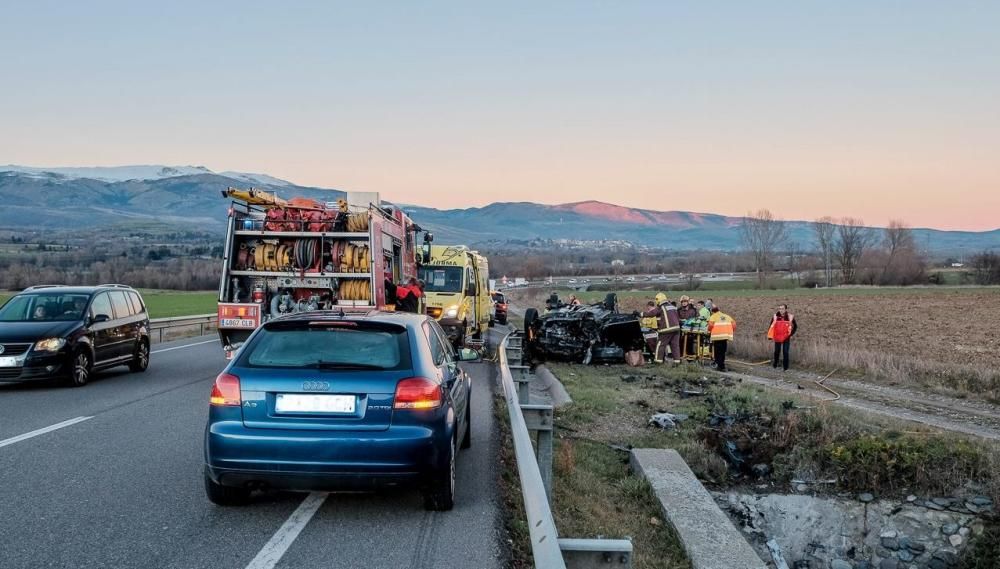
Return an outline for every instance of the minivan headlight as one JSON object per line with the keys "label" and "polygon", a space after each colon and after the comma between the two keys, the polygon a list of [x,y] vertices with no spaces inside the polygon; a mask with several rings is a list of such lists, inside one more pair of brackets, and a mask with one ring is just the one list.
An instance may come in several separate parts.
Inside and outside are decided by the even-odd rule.
{"label": "minivan headlight", "polygon": [[62,338],[49,338],[37,342],[34,347],[34,351],[51,352],[57,352],[66,344],[66,340]]}
{"label": "minivan headlight", "polygon": [[448,318],[457,318],[459,309],[458,305],[452,305],[446,310],[445,315]]}

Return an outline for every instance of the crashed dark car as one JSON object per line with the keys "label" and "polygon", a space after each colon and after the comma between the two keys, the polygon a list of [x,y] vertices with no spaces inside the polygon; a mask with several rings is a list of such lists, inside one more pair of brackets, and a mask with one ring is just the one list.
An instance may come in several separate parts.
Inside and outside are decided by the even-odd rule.
{"label": "crashed dark car", "polygon": [[638,314],[623,314],[618,312],[616,295],[608,294],[604,302],[587,305],[566,305],[554,297],[548,299],[546,313],[540,315],[536,309],[528,309],[525,314],[525,336],[528,340],[528,348],[533,357],[538,359],[577,362],[588,364],[592,362],[618,362],[624,360],[625,351],[642,349],[644,341]]}

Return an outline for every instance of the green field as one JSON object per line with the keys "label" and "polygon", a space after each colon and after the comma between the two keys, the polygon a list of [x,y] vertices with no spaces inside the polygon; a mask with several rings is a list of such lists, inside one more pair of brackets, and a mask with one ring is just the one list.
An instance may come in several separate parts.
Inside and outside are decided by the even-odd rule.
{"label": "green field", "polygon": [[[161,318],[216,313],[217,293],[213,291],[205,292],[201,291],[195,292],[156,290],[139,290],[148,307],[150,318]],[[0,292],[0,304],[4,303],[13,293]]]}

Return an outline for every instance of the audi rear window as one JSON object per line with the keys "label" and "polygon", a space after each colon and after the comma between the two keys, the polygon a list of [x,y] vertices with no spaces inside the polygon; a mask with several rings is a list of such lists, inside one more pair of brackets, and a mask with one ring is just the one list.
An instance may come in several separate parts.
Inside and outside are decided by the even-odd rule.
{"label": "audi rear window", "polygon": [[241,366],[268,368],[308,368],[328,370],[376,370],[405,370],[411,368],[408,337],[404,328],[396,326],[382,326],[360,325],[355,322],[346,321],[341,323],[320,323],[316,325],[286,325],[266,326],[248,346],[241,350],[241,357],[237,364]]}

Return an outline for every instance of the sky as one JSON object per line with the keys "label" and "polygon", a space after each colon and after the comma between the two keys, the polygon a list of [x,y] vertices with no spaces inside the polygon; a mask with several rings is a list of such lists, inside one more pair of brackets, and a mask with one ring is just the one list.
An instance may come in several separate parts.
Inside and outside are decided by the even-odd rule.
{"label": "sky", "polygon": [[853,216],[877,226],[896,218],[918,227],[979,230],[1000,229],[1000,2],[861,1],[731,2],[674,1],[426,2],[69,2],[0,0],[0,165],[73,166],[144,164],[203,165],[212,169],[263,172],[301,184],[381,193],[387,200],[446,208],[479,206],[498,201],[568,202],[598,200],[636,207],[739,215],[766,207],[783,219]]}

